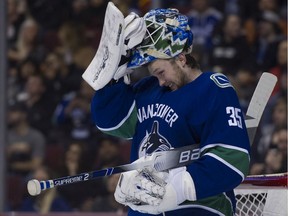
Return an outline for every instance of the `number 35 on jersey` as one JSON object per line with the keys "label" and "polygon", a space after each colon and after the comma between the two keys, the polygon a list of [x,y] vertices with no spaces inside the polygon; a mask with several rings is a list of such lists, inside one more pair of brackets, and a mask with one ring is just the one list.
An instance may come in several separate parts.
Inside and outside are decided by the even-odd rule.
{"label": "number 35 on jersey", "polygon": [[236,126],[242,129],[242,123],[241,114],[241,110],[238,108],[233,107],[229,106],[227,107],[226,108],[226,112],[229,116],[229,118],[228,122],[229,126]]}

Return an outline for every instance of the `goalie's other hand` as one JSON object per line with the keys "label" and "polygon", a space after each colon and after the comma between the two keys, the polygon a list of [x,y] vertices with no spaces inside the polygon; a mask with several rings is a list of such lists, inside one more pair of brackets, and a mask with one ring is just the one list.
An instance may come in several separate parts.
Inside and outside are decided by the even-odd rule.
{"label": "goalie's other hand", "polygon": [[147,170],[141,171],[132,171],[121,174],[114,196],[117,202],[127,205],[132,209],[144,213],[155,214],[159,214],[162,212],[170,211],[176,209],[178,205],[187,200],[196,200],[196,194],[194,184],[190,174],[186,171],[186,167],[179,167],[181,168],[171,169],[169,173],[151,171]]}
{"label": "goalie's other hand", "polygon": [[114,196],[116,201],[122,204],[130,206],[131,205],[138,205],[142,203],[155,206],[159,205],[161,198],[164,194],[165,190],[164,186],[151,180],[148,173],[144,171],[133,170],[125,173],[122,173],[119,179]]}

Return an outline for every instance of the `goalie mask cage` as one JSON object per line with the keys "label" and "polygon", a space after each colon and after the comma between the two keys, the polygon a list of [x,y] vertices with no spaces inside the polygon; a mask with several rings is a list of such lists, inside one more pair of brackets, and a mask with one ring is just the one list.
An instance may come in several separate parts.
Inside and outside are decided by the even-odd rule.
{"label": "goalie mask cage", "polygon": [[236,216],[288,216],[288,198],[287,177],[287,173],[283,173],[279,174],[264,175],[248,176],[242,184],[235,189],[235,193],[237,201],[236,212]]}

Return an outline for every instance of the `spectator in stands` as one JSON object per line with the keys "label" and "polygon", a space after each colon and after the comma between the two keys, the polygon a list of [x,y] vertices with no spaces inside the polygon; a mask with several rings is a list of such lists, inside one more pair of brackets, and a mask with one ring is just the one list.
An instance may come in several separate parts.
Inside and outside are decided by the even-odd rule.
{"label": "spectator in stands", "polygon": [[255,89],[256,84],[256,80],[255,71],[252,70],[249,66],[245,66],[243,67],[239,66],[235,76],[231,77],[231,81],[233,85],[236,90],[243,113],[246,113],[249,105],[249,103]]}
{"label": "spectator in stands", "polygon": [[[58,195],[57,190],[56,188],[52,188],[41,192],[41,194],[33,197],[30,196],[25,199],[24,200],[21,208],[20,211],[29,212],[36,212],[42,215],[42,214],[46,214],[50,212],[67,212],[71,211],[71,209],[67,202],[61,197]],[[33,178],[41,181],[42,180],[48,180],[54,177],[50,169],[48,168],[43,166],[39,166],[35,171],[33,175]]]}
{"label": "spectator in stands", "polygon": [[261,174],[261,172],[265,158],[270,146],[273,141],[273,137],[278,130],[282,128],[287,128],[287,102],[286,98],[279,98],[277,102],[274,107],[272,115],[272,123],[263,125],[259,128],[261,131],[260,141],[254,144],[257,144],[252,146],[251,161],[251,174]]}
{"label": "spectator in stands", "polygon": [[45,31],[58,29],[57,28],[69,18],[69,4],[70,0],[55,0],[57,1],[45,0],[38,1],[32,0],[25,0],[29,13],[41,26]]}
{"label": "spectator in stands", "polygon": [[71,17],[70,20],[76,23],[84,24],[87,21],[85,11],[86,13],[87,8],[90,6],[88,0],[71,0],[73,1],[69,1],[71,5],[71,9],[70,14]]}
{"label": "spectator in stands", "polygon": [[27,118],[29,123],[32,127],[36,128],[41,131],[44,135],[48,137],[52,126],[52,116],[56,106],[52,98],[47,97],[45,93],[46,93],[46,88],[43,79],[40,75],[31,75],[27,80],[25,84],[25,91],[19,96],[19,100],[25,103],[27,107]]}
{"label": "spectator in stands", "polygon": [[[277,65],[269,70],[272,74],[276,75],[279,81],[280,82],[277,82],[273,92],[273,94],[278,93],[281,91],[281,82],[286,82],[286,87],[287,85],[287,79],[284,78],[286,77],[282,77],[283,74],[287,76],[287,39],[284,40],[283,40],[278,44],[277,55],[276,54],[277,61]],[[284,84],[285,86],[285,83]],[[287,88],[286,89],[287,91]]]}
{"label": "spectator in stands", "polygon": [[66,78],[62,78],[62,84],[64,87],[65,92],[70,93],[68,92],[80,91],[82,78],[82,75],[87,67],[94,56],[96,51],[92,48],[86,45],[84,45],[84,46],[76,50],[75,51],[72,56],[72,62],[68,67],[68,72],[65,77]]}
{"label": "spectator in stands", "polygon": [[266,125],[262,125],[261,130],[262,128],[262,143],[260,139],[260,142],[258,148],[259,152],[260,152],[264,153],[267,148],[269,143],[266,141],[271,142],[271,134],[276,130],[279,128],[288,126],[287,125],[287,102],[286,98],[279,98],[277,102],[274,107],[272,114],[272,123]]}
{"label": "spectator in stands", "polygon": [[279,23],[279,17],[275,12],[269,11],[263,11],[258,20],[257,26],[258,34],[257,40],[254,46],[255,51],[256,55],[257,64],[259,65],[259,70],[262,71],[267,71],[271,68],[277,65],[277,48],[279,43],[284,37],[281,33],[278,23]]}
{"label": "spectator in stands", "polygon": [[87,167],[86,169],[83,167],[85,150],[85,144],[78,142],[71,142],[68,147],[67,152],[66,150],[65,155],[64,164],[65,174],[72,176],[85,171],[86,170],[87,172]]}
{"label": "spectator in stands", "polygon": [[15,66],[10,66],[7,70],[7,98],[8,104],[11,104],[15,102],[21,88],[19,87],[18,76],[19,71],[17,67]]}
{"label": "spectator in stands", "polygon": [[287,131],[287,126],[285,126],[280,128],[275,132],[275,133],[272,138],[272,142],[271,146],[275,146],[275,148],[277,148],[281,155],[280,157],[282,157],[282,162],[280,168],[273,173],[287,172],[287,135],[288,129]]}
{"label": "spectator in stands", "polygon": [[[73,60],[74,63],[76,68],[80,71],[80,76],[85,71],[88,66],[90,62],[93,58],[95,54],[95,50],[92,48],[88,46],[84,46],[75,52]],[[82,80],[82,75],[81,78]]]}
{"label": "spectator in stands", "polygon": [[34,60],[33,59],[28,57],[29,58],[24,59],[23,61],[19,62],[19,68],[18,81],[22,91],[24,90],[26,81],[27,81],[30,76],[33,75],[37,74],[39,68],[39,64]]}
{"label": "spectator in stands", "polygon": [[278,129],[274,132],[272,136],[270,145],[268,150],[265,156],[264,162],[259,164],[257,164],[257,168],[255,165],[252,170],[252,174],[267,174],[280,173],[287,172],[287,127],[283,127]]}
{"label": "spectator in stands", "polygon": [[109,167],[112,167],[123,164],[123,155],[121,155],[120,150],[119,140],[120,139],[105,135],[101,138],[100,138],[98,146],[99,146],[98,153],[96,157],[96,169],[101,169]]}
{"label": "spectator in stands", "polygon": [[43,135],[36,129],[30,126],[27,120],[26,106],[21,103],[17,103],[17,104],[10,106],[8,112],[8,128],[9,126],[7,141],[7,158],[8,172],[11,174],[19,174],[23,176],[23,178],[27,177],[29,173],[34,172],[41,164],[44,156],[45,146],[45,139]]}
{"label": "spectator in stands", "polygon": [[39,62],[43,59],[46,52],[43,46],[39,44],[39,27],[37,23],[32,18],[28,18],[22,23],[15,45],[9,48],[8,53],[8,58],[11,63],[18,63],[23,60],[29,57],[38,62]]}
{"label": "spectator in stands", "polygon": [[[62,197],[64,197],[73,209],[74,210],[83,210],[90,201],[91,200],[98,195],[106,193],[105,189],[102,184],[102,179],[98,179],[100,180],[96,180],[90,181],[77,183],[60,187],[59,186],[58,190]],[[91,163],[89,165],[89,160],[87,157],[87,147],[85,144],[78,141],[71,141],[64,155],[64,159],[63,163],[64,163],[63,169],[61,173],[61,176],[75,175],[81,173],[91,171],[93,167],[90,167]]]}
{"label": "spectator in stands", "polygon": [[213,41],[213,45],[210,57],[210,64],[213,68],[214,71],[217,71],[229,76],[235,76],[239,68],[250,67],[252,72],[255,70],[256,62],[254,59],[250,48],[243,33],[241,19],[237,14],[227,15],[224,20],[223,25],[221,24],[221,28],[219,32],[214,35]]}
{"label": "spectator in stands", "polygon": [[193,44],[193,46],[199,46],[203,47],[206,51],[210,50],[211,47],[212,33],[216,25],[221,21],[223,16],[222,13],[209,5],[209,0],[191,0],[191,11],[190,11],[185,15],[187,15],[189,20],[189,24],[194,35]]}
{"label": "spectator in stands", "polygon": [[271,124],[272,120],[272,116],[271,114],[273,110],[273,108],[279,99],[280,98],[286,98],[287,100],[287,40],[284,40],[279,43],[277,54],[277,64],[275,67],[271,68],[269,72],[277,76],[278,80],[274,89],[272,93],[272,95],[265,109],[263,114],[262,119],[263,124]]}
{"label": "spectator in stands", "polygon": [[83,25],[76,25],[72,22],[67,22],[62,24],[58,32],[58,36],[60,41],[60,45],[55,48],[55,53],[56,52],[62,56],[68,68],[68,70],[62,83],[65,88],[66,92],[79,90],[81,82],[78,81],[82,80],[81,75],[87,67],[95,54],[95,49],[89,44],[85,35],[85,29]]}
{"label": "spectator in stands", "polygon": [[287,35],[287,1],[279,0],[260,0],[256,1],[244,0],[240,0],[242,1],[238,1],[238,3],[240,8],[240,12],[242,19],[244,22],[244,26],[247,38],[248,41],[250,45],[256,45],[258,39],[257,38],[258,33],[257,24],[259,20],[263,13],[268,12],[273,13],[278,15],[280,19],[277,25],[279,25],[280,29],[279,29],[283,35]]}
{"label": "spectator in stands", "polygon": [[281,153],[283,157],[282,166],[280,171],[278,172],[286,172],[288,171],[287,168],[287,152],[288,154],[287,150],[288,146],[287,139],[288,129],[287,131],[287,126],[279,129],[276,134],[273,138],[273,144],[278,148]]}
{"label": "spectator in stands", "polygon": [[280,150],[277,148],[273,146],[274,147],[270,147],[266,154],[265,161],[262,166],[262,170],[257,174],[270,174],[281,173],[282,171],[282,167],[284,160],[284,158]]}
{"label": "spectator in stands", "polygon": [[[255,4],[257,5],[254,11],[253,12],[255,13],[252,13],[255,19],[259,18],[260,17],[266,12],[270,12],[273,14],[277,14],[278,16],[280,15],[281,7],[284,7],[285,5],[285,1],[279,0],[259,0],[254,3]],[[248,2],[250,3],[249,0]],[[280,21],[279,19],[278,21]]]}
{"label": "spectator in stands", "polygon": [[130,12],[134,10],[134,8],[132,8],[133,2],[133,0],[112,0],[112,1],[119,10],[123,13],[124,16],[127,16]]}
{"label": "spectator in stands", "polygon": [[103,26],[105,14],[106,7],[108,2],[103,0],[89,0],[89,5],[86,9],[84,13],[85,13],[85,35],[87,38],[89,44],[95,49],[97,49],[100,41]]}
{"label": "spectator in stands", "polygon": [[68,71],[68,67],[64,63],[62,55],[58,53],[54,52],[50,52],[45,58],[45,59],[40,65],[40,69],[46,88],[46,93],[47,97],[52,98],[55,103],[59,103],[60,99],[61,99],[65,91],[65,85],[63,85],[63,79],[65,79],[67,75]]}
{"label": "spectator in stands", "polygon": [[81,139],[81,140],[90,138],[93,134],[92,129],[93,131],[90,115],[90,102],[92,97],[94,93],[93,89],[83,80],[79,82],[81,82],[81,86],[79,91],[71,92],[63,96],[62,101],[58,105],[54,114],[54,121],[56,122],[56,126],[60,128],[65,131],[66,136],[69,136],[75,139]]}
{"label": "spectator in stands", "polygon": [[56,49],[57,52],[64,56],[64,60],[67,65],[71,65],[73,61],[73,56],[76,50],[80,49],[84,42],[84,39],[81,31],[81,27],[78,25],[74,25],[73,22],[64,22],[60,27],[58,31],[58,36],[60,44],[59,45]]}
{"label": "spectator in stands", "polygon": [[26,97],[24,91],[25,93],[25,86],[27,81],[30,76],[34,75],[39,71],[38,68],[38,63],[29,57],[25,59],[17,64],[17,73],[14,75],[10,74],[8,75],[12,75],[11,79],[13,76],[15,80],[14,84],[17,89],[17,91],[11,100],[14,102],[20,100],[20,101],[25,99]]}
{"label": "spectator in stands", "polygon": [[[97,146],[99,146],[96,156],[96,165],[92,170],[98,170],[103,169],[109,167],[113,167],[124,164],[129,162],[129,153],[125,152],[125,147],[129,147],[128,143],[122,142],[117,138],[110,136],[106,135],[102,135],[98,142],[99,142]],[[120,175],[113,175],[107,178],[101,178],[101,183],[104,190],[101,194],[95,197],[89,204],[86,208],[88,211],[113,212],[117,212],[117,215],[123,215],[128,210],[116,202],[114,196],[114,192]],[[131,149],[127,148],[128,152]]]}
{"label": "spectator in stands", "polygon": [[116,214],[120,216],[123,215],[123,216],[127,214],[127,208],[124,207],[126,206],[121,205],[117,202],[115,200],[114,196],[114,192],[116,188],[120,175],[121,174],[116,174],[111,176],[110,176],[105,179],[105,186],[107,190],[107,195],[101,196],[97,196],[93,202],[91,209],[91,211],[96,212],[116,212]]}
{"label": "spectator in stands", "polygon": [[7,2],[7,23],[8,21],[7,28],[7,36],[8,42],[10,45],[14,43],[17,39],[20,27],[22,23],[25,19],[25,6],[22,4],[25,4],[25,1],[9,0]]}

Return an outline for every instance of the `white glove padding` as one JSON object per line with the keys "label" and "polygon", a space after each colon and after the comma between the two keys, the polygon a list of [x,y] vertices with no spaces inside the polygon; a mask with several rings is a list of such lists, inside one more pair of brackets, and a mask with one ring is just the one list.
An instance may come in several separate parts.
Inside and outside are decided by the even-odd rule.
{"label": "white glove padding", "polygon": [[98,90],[102,88],[111,81],[118,67],[121,58],[122,52],[124,45],[124,17],[121,11],[111,2],[109,2],[106,9],[104,23],[102,31],[101,39],[99,44],[98,49],[94,57],[85,71],[82,75],[83,79],[95,90]]}
{"label": "white glove padding", "polygon": [[131,12],[124,20],[125,25],[124,32],[124,45],[121,59],[118,66],[113,78],[117,80],[126,75],[131,73],[134,70],[130,69],[127,69],[127,65],[129,60],[129,55],[130,55],[129,51],[137,45],[141,43],[145,35],[146,31],[146,27],[144,19],[140,17],[135,13]]}
{"label": "white glove padding", "polygon": [[[164,180],[159,177],[155,175],[152,176],[150,171],[146,170],[138,171],[139,170],[135,170],[123,173],[122,173],[119,179],[114,196],[116,201],[122,204],[130,206],[138,205],[142,203],[148,205],[156,206],[160,204],[161,200],[165,193],[165,186],[166,184]],[[163,175],[160,174],[162,178]]]}
{"label": "white glove padding", "polygon": [[[181,168],[176,168],[169,171],[169,175],[167,180],[167,184],[165,187],[165,193],[160,202],[158,200],[152,204],[146,204],[142,203],[137,205],[134,203],[129,204],[129,207],[136,211],[144,213],[155,214],[159,214],[163,212],[174,210],[180,204],[186,200],[192,201],[196,200],[196,193],[194,183],[192,178],[190,174],[186,171],[186,167],[179,167]],[[148,197],[144,197],[148,200],[152,198],[157,196],[162,197],[158,194],[148,195],[147,193]]]}
{"label": "white glove padding", "polygon": [[[129,15],[125,18],[120,10],[111,2],[109,2],[106,9],[104,23],[101,38],[98,49],[94,57],[82,76],[85,81],[95,90],[101,89],[113,79],[117,80],[127,74],[126,71],[128,59],[124,62],[122,56],[127,57],[127,51],[140,43],[143,39],[146,32],[146,26],[143,18],[138,17],[135,13]],[[114,78],[116,72],[118,74]]]}
{"label": "white glove padding", "polygon": [[146,31],[146,27],[145,22],[143,18],[138,16],[136,13],[132,12],[124,19],[125,26],[124,33],[124,38],[125,44],[124,51],[125,51],[124,55],[127,55],[127,50],[129,50],[141,43],[145,35]]}

